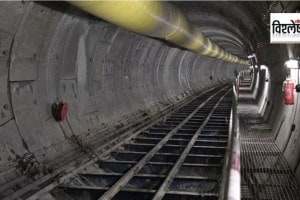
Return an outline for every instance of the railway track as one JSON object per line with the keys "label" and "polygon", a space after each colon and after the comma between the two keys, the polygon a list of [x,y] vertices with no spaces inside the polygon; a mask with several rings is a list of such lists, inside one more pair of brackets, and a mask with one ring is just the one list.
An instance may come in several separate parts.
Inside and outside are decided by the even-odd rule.
{"label": "railway track", "polygon": [[197,97],[177,110],[149,128],[141,132],[130,140],[115,148],[92,164],[81,170],[74,176],[53,189],[47,196],[49,199],[58,200],[62,199],[67,200],[116,199],[170,199],[174,200],[179,199],[218,199],[223,177],[222,175],[223,163],[226,151],[232,102],[232,91],[230,86],[227,86],[209,91]]}

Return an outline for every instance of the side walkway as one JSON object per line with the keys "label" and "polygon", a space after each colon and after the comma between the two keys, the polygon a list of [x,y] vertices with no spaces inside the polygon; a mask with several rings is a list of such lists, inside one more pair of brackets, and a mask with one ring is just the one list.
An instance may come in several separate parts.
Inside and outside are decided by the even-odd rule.
{"label": "side walkway", "polygon": [[259,115],[258,110],[252,97],[247,82],[244,82],[240,89],[238,110],[240,119],[240,132],[241,154],[241,175],[242,199],[274,199],[287,200],[291,199],[295,200],[300,199],[300,188],[282,153],[277,146],[271,134],[271,130],[270,128]]}

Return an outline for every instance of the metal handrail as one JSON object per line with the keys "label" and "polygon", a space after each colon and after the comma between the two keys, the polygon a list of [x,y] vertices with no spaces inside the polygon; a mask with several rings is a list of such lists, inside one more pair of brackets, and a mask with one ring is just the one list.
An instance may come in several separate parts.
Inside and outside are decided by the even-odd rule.
{"label": "metal handrail", "polygon": [[237,103],[238,99],[236,90],[233,84],[233,94],[234,92],[230,118],[229,127],[228,142],[226,154],[224,159],[224,163],[222,171],[222,177],[220,194],[219,196],[219,200],[237,200],[241,199],[241,189],[240,185],[241,181],[240,174],[240,158],[239,125],[239,120],[237,112]]}

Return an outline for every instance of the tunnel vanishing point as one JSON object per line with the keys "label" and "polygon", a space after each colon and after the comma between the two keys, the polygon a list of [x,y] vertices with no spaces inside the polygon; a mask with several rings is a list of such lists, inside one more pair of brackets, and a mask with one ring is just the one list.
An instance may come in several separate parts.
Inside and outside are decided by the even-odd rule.
{"label": "tunnel vanishing point", "polygon": [[300,3],[296,1],[63,1],[1,1],[0,9],[0,200],[77,200],[112,199],[129,200],[158,199],[187,200],[201,199],[236,200],[241,199],[250,200],[296,200],[300,199],[300,87],[299,83],[300,41],[299,33],[297,42],[276,44],[270,43],[270,13],[294,13],[298,18],[292,24],[300,30]]}

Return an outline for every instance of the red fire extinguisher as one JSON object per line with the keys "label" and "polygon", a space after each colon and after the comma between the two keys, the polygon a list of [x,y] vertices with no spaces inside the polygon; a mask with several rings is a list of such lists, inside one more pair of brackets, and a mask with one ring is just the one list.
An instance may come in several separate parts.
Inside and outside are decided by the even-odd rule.
{"label": "red fire extinguisher", "polygon": [[293,105],[294,103],[294,94],[295,84],[293,80],[289,78],[288,78],[284,81],[283,85],[284,93],[284,104],[287,105]]}

